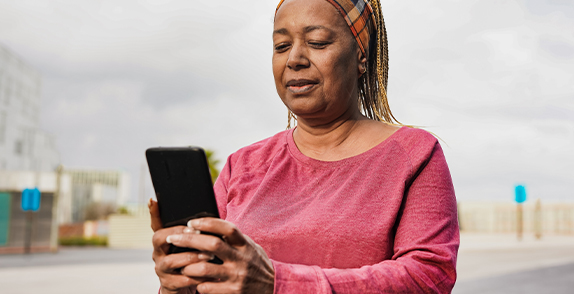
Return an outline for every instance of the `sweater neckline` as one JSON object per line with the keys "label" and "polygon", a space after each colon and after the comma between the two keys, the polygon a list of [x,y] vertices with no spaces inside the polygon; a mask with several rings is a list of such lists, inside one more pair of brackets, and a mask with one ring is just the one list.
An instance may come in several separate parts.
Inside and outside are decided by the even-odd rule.
{"label": "sweater neckline", "polygon": [[403,132],[407,127],[403,126],[397,130],[383,141],[372,148],[360,154],[335,161],[324,161],[312,158],[305,155],[299,150],[294,140],[293,135],[295,128],[289,130],[286,134],[286,139],[288,147],[290,153],[296,160],[301,162],[307,165],[311,165],[321,167],[335,167],[352,164],[356,162],[361,162],[363,161],[372,154],[377,152],[382,149],[390,142],[394,140],[396,136]]}

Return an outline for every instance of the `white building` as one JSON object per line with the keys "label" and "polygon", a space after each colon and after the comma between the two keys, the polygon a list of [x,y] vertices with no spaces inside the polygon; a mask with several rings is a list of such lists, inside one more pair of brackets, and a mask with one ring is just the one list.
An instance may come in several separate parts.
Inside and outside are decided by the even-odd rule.
{"label": "white building", "polygon": [[24,63],[21,59],[0,44],[0,170],[23,171],[54,171],[60,162],[59,155],[55,147],[54,140],[52,136],[41,130],[39,125],[41,88],[41,76],[37,71]]}
{"label": "white building", "polygon": [[59,221],[62,223],[66,223],[84,221],[86,216],[86,207],[93,203],[102,203],[111,204],[118,207],[125,204],[129,195],[129,182],[130,178],[128,173],[120,170],[71,169],[65,168],[62,174],[69,178],[70,184],[70,188],[69,198],[63,194],[60,200],[60,210],[68,212],[61,214],[67,216]]}

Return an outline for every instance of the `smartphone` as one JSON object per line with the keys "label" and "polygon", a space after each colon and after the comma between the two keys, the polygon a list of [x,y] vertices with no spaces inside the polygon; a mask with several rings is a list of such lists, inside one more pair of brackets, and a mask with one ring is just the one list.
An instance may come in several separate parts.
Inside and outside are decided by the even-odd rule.
{"label": "smartphone", "polygon": [[[159,208],[160,216],[164,228],[180,225],[186,226],[187,222],[192,219],[204,217],[215,217],[219,219],[219,215],[206,155],[201,147],[164,147],[150,148],[146,150],[146,157]],[[181,248],[172,245],[169,253],[176,253],[195,250],[188,248]]]}

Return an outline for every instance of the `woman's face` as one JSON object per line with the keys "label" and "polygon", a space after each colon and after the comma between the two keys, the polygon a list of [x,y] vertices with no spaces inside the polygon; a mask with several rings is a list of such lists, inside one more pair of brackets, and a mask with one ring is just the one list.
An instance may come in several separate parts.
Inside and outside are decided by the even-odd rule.
{"label": "woman's face", "polygon": [[273,36],[274,51],[273,56],[273,70],[277,92],[287,107],[301,119],[335,119],[350,111],[359,112],[357,104],[357,83],[359,75],[359,64],[365,61],[346,23],[334,6],[324,0],[288,0],[283,3],[276,15]]}

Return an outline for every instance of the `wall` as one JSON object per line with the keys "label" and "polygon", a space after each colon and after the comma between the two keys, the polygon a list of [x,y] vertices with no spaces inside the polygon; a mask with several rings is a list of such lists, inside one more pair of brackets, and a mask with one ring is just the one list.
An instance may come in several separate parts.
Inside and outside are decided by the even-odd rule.
{"label": "wall", "polygon": [[149,214],[129,215],[113,215],[108,218],[109,224],[108,246],[112,248],[153,248],[152,242],[153,232],[150,226],[151,220]]}
{"label": "wall", "polygon": [[[517,204],[513,203],[479,202],[462,202],[458,204],[460,225],[463,232],[498,233],[513,233],[517,231]],[[541,203],[540,216],[538,221],[535,212],[536,205],[533,200],[523,205],[524,233],[534,233],[536,226],[538,226],[543,234],[562,235],[574,235],[574,203]]]}

